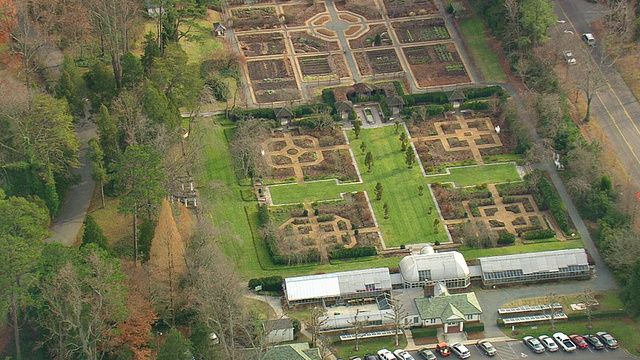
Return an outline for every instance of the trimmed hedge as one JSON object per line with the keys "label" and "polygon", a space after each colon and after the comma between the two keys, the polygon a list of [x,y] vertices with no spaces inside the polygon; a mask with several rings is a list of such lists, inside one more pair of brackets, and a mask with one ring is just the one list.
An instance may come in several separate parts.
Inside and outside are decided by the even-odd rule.
{"label": "trimmed hedge", "polygon": [[467,332],[482,332],[486,329],[485,328],[484,324],[480,322],[480,323],[475,324],[471,325],[465,325],[464,327],[464,331]]}
{"label": "trimmed hedge", "polygon": [[500,86],[495,85],[493,86],[482,87],[476,88],[471,88],[463,90],[463,92],[467,99],[488,98],[495,95],[501,96],[505,95],[503,88]]}
{"label": "trimmed hedge", "polygon": [[343,259],[356,258],[376,255],[377,251],[375,247],[371,246],[365,247],[357,247],[346,249],[346,248],[335,250],[329,252],[329,259]]}
{"label": "trimmed hedge", "polygon": [[404,101],[406,106],[410,106],[422,104],[444,104],[448,103],[448,98],[446,93],[442,92],[430,92],[432,93],[427,93],[407,95],[403,96]]}
{"label": "trimmed hedge", "polygon": [[332,110],[330,105],[325,104],[321,103],[319,104],[307,105],[303,105],[297,106],[292,108],[294,118],[299,118],[305,116],[314,114],[315,109],[316,110],[326,110],[324,109]]}
{"label": "trimmed hedge", "polygon": [[398,96],[404,97],[405,95],[404,89],[402,83],[399,81],[392,81]]}
{"label": "trimmed hedge", "polygon": [[248,287],[253,290],[257,286],[262,286],[262,291],[271,291],[282,292],[282,284],[284,279],[280,276],[272,276],[268,277],[265,277],[254,279],[249,280]]}
{"label": "trimmed hedge", "polygon": [[536,170],[539,174],[539,181],[537,185],[537,191],[534,195],[534,197],[539,206],[541,211],[549,210],[558,225],[563,232],[568,233],[569,231],[569,224],[564,209],[562,200],[556,192],[553,186],[541,172],[540,170]]}
{"label": "trimmed hedge", "polygon": [[322,90],[322,98],[323,102],[333,108],[335,108],[334,104],[336,103],[335,97],[333,91],[334,90],[330,88],[326,88]]}
{"label": "trimmed hedge", "polygon": [[500,233],[499,231],[499,236],[497,242],[500,245],[511,245],[515,243],[516,237],[514,234],[505,231],[501,231]]}
{"label": "trimmed hedge", "polygon": [[465,102],[461,104],[461,109],[482,110],[486,110],[489,108],[489,104],[485,101],[471,101],[469,102]]}
{"label": "trimmed hedge", "polygon": [[546,239],[554,237],[556,233],[554,230],[550,229],[541,229],[539,230],[534,230],[526,231],[521,234],[522,239],[527,240]]}
{"label": "trimmed hedge", "polygon": [[437,336],[437,333],[438,327],[418,327],[416,328],[412,328],[411,331],[414,339],[415,338],[433,337]]}

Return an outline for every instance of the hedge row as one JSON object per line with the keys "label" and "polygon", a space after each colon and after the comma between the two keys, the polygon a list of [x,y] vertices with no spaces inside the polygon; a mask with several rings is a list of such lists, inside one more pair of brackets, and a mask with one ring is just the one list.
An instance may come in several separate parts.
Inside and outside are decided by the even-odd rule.
{"label": "hedge row", "polygon": [[346,248],[335,250],[329,252],[329,259],[341,259],[356,258],[376,255],[377,251],[375,247],[371,246],[363,247]]}
{"label": "hedge row", "polygon": [[515,243],[516,237],[514,234],[505,231],[501,231],[500,233],[499,231],[499,236],[497,242],[500,245],[511,245]]}
{"label": "hedge row", "polygon": [[280,276],[271,276],[269,277],[264,277],[255,279],[251,279],[248,283],[248,287],[253,290],[258,286],[262,286],[262,291],[271,291],[282,292],[282,288],[283,278]]}
{"label": "hedge row", "polygon": [[[450,92],[431,92],[429,93],[415,94],[403,96],[406,105],[409,106],[421,104],[445,104],[449,102],[448,95],[449,97]],[[490,87],[472,88],[462,90],[467,100],[487,98],[495,95],[504,96],[504,90],[499,86],[488,86]]]}
{"label": "hedge row", "polygon": [[414,338],[418,338],[433,337],[437,336],[437,327],[418,327],[416,328],[412,328],[411,330],[413,337]]}
{"label": "hedge row", "polygon": [[546,239],[554,237],[557,233],[552,229],[541,229],[539,230],[535,230],[525,231],[519,235],[523,238],[521,239],[527,240]]}
{"label": "hedge row", "polygon": [[538,170],[535,171],[540,172],[539,181],[537,187],[538,191],[534,195],[535,199],[541,210],[549,210],[552,216],[558,225],[565,233],[569,233],[569,224],[564,209],[562,200],[556,192],[552,185],[542,173]]}
{"label": "hedge row", "polygon": [[464,327],[464,331],[467,332],[482,332],[486,329],[485,328],[484,324],[480,322],[481,323],[466,325]]}

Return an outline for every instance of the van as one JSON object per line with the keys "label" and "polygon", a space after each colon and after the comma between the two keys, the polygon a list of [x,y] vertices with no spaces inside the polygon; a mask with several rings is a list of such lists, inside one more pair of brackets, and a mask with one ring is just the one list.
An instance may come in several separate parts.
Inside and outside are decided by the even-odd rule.
{"label": "van", "polygon": [[583,35],[582,33],[582,38],[585,43],[590,46],[594,46],[595,44],[595,37],[590,33],[584,33]]}

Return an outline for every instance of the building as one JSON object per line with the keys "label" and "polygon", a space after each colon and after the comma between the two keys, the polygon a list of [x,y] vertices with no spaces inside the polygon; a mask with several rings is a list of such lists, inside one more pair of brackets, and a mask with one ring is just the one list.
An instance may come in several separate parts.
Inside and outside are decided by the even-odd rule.
{"label": "building", "polygon": [[293,112],[291,108],[289,107],[280,107],[282,108],[278,108],[274,109],[274,111],[277,123],[282,126],[289,125],[293,117]]}
{"label": "building", "polygon": [[426,284],[438,281],[444,282],[449,289],[456,289],[467,288],[470,284],[470,272],[463,255],[455,251],[436,253],[431,246],[426,246],[417,254],[413,254],[405,257],[400,261],[399,266],[405,288],[422,287]]}
{"label": "building", "polygon": [[224,36],[227,29],[224,25],[218,22],[214,22],[216,23],[213,23],[213,30],[217,37],[218,36]]}
{"label": "building", "polygon": [[290,360],[321,360],[322,358],[318,348],[310,348],[308,343],[295,343],[293,344],[281,345],[273,347],[266,352],[262,358],[264,360],[281,360],[285,359]]}
{"label": "building", "polygon": [[351,114],[355,112],[352,101],[346,100],[344,101],[336,101],[334,105],[336,110],[336,113],[343,119],[348,119]]}
{"label": "building", "polygon": [[403,109],[404,103],[404,98],[398,95],[392,95],[394,96],[389,96],[386,98],[386,102],[393,115],[396,115],[400,113]]}
{"label": "building", "polygon": [[367,303],[374,303],[376,297],[382,294],[388,294],[392,291],[391,280],[388,268],[369,269],[289,278],[285,278],[283,286],[286,302],[291,306],[298,304],[322,302],[323,306],[332,305]]}
{"label": "building", "polygon": [[569,249],[562,250],[499,256],[479,258],[482,274],[482,278],[483,284],[490,285],[532,282],[553,279],[580,278],[587,278],[591,276],[591,270],[588,261],[587,255],[585,249]]}
{"label": "building", "polygon": [[262,323],[263,328],[265,336],[266,343],[277,343],[290,341],[294,341],[294,329],[292,320],[289,318],[281,318],[283,319],[271,320],[267,320]]}
{"label": "building", "polygon": [[449,294],[444,286],[441,293],[432,297],[414,299],[422,325],[426,327],[437,327],[442,326],[445,334],[456,333],[464,331],[464,323],[471,322],[480,322],[480,318],[482,314],[482,310],[474,292],[455,294]]}

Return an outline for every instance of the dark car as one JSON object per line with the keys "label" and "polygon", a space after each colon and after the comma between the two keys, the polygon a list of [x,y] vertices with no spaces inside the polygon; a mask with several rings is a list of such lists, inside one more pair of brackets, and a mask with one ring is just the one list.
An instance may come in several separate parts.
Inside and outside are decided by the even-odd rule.
{"label": "dark car", "polygon": [[426,348],[423,348],[418,351],[418,352],[424,359],[429,360],[436,360],[437,358],[434,353],[430,350]]}
{"label": "dark car", "polygon": [[616,349],[620,346],[619,345],[616,339],[608,333],[606,332],[600,331],[602,332],[597,332],[596,334],[605,345],[607,348],[612,349]]}
{"label": "dark car", "polygon": [[539,340],[531,336],[525,336],[523,339],[523,343],[530,348],[536,353],[541,353],[545,352],[545,347],[541,344]]}
{"label": "dark car", "polygon": [[583,337],[588,344],[592,347],[597,350],[601,350],[605,347],[604,345],[596,335],[592,334],[588,334]]}
{"label": "dark car", "polygon": [[376,355],[374,355],[370,353],[369,353],[364,356],[364,360],[379,360]]}
{"label": "dark car", "polygon": [[569,335],[569,337],[578,348],[583,349],[588,348],[589,345],[588,344],[582,336],[575,334],[571,334],[573,335]]}
{"label": "dark car", "polygon": [[452,353],[451,352],[448,345],[446,343],[442,342],[436,345],[436,351],[442,355],[443,356],[448,356]]}

